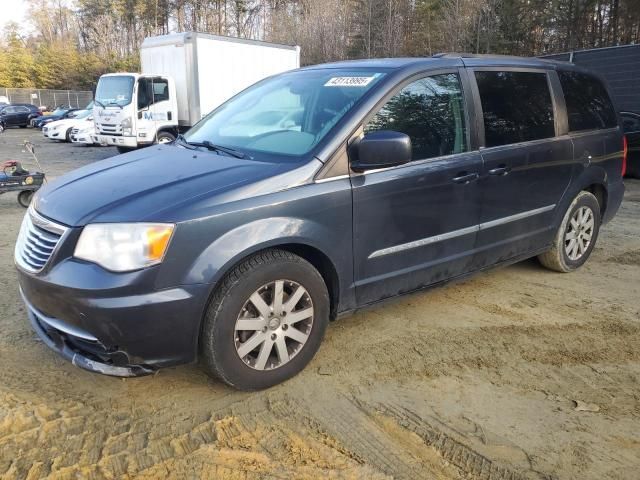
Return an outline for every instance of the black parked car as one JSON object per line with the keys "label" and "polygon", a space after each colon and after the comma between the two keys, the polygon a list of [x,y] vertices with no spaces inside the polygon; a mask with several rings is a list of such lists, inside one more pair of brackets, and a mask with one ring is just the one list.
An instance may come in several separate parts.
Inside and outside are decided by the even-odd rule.
{"label": "black parked car", "polygon": [[621,112],[620,114],[622,121],[623,129],[626,137],[628,153],[627,164],[627,175],[636,178],[640,178],[640,114],[629,112]]}
{"label": "black parked car", "polygon": [[24,128],[28,126],[32,119],[38,118],[42,115],[39,109],[35,105],[27,104],[12,104],[8,105],[0,106],[0,123],[2,123],[4,127],[17,126]]}
{"label": "black parked car", "polygon": [[32,326],[45,343],[81,368],[110,375],[134,376],[200,358],[210,373],[241,390],[265,388],[294,376],[313,358],[330,320],[379,301],[537,255],[543,266],[562,273],[581,267],[593,251],[601,225],[615,216],[623,196],[623,135],[606,89],[599,78],[572,65],[531,59],[442,55],[437,58],[369,60],[313,66],[273,76],[254,85],[213,111],[173,144],[155,146],[94,163],[60,177],[40,190],[23,222],[15,251],[20,286]]}
{"label": "black parked car", "polygon": [[45,125],[54,121],[55,121],[71,117],[75,111],[79,109],[71,108],[58,108],[51,113],[52,114],[42,116],[39,118],[33,120],[32,126],[36,128],[41,128]]}

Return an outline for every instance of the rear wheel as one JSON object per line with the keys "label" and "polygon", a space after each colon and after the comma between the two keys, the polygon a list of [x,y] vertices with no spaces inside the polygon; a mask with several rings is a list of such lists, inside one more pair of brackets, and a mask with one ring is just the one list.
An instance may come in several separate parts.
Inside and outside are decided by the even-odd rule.
{"label": "rear wheel", "polygon": [[329,298],[327,288],[322,277],[314,267],[305,260],[289,252],[281,250],[269,250],[250,257],[230,272],[221,283],[207,310],[200,341],[202,358],[209,373],[236,388],[244,390],[254,390],[267,388],[291,378],[304,368],[314,356],[319,347],[329,320]]}
{"label": "rear wheel", "polygon": [[594,248],[598,236],[601,219],[600,214],[600,206],[595,196],[589,192],[581,191],[569,207],[556,234],[552,248],[538,257],[542,265],[552,270],[565,273],[573,271],[580,267],[586,262]]}
{"label": "rear wheel", "polygon": [[3,123],[1,121],[0,124],[0,133],[2,133],[3,132],[5,128]]}

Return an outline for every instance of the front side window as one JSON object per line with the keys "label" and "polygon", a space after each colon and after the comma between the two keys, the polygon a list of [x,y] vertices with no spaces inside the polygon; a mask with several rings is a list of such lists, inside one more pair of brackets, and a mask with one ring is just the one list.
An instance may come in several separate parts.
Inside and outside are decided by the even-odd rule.
{"label": "front side window", "polygon": [[382,130],[389,130],[407,134],[411,138],[414,160],[430,158],[464,152],[467,148],[463,97],[458,74],[451,73],[431,76],[420,79],[404,87],[385,104],[365,126],[365,133]]}
{"label": "front side window", "polygon": [[298,156],[305,154],[315,147],[354,106],[367,93],[384,77],[385,73],[368,69],[333,69],[329,68],[294,71],[274,76],[256,84],[229,100],[204,118],[184,135],[187,142],[201,142],[208,141],[217,145],[272,154]]}
{"label": "front side window", "polygon": [[610,128],[616,127],[617,123],[615,110],[604,86],[598,79],[590,75],[578,72],[564,71],[557,71],[564,94],[570,131],[577,131]]}
{"label": "front side window", "polygon": [[479,92],[483,113],[485,136],[485,147],[492,147],[554,137],[555,133],[553,106],[546,73],[539,72],[495,71],[476,71],[475,75]]}

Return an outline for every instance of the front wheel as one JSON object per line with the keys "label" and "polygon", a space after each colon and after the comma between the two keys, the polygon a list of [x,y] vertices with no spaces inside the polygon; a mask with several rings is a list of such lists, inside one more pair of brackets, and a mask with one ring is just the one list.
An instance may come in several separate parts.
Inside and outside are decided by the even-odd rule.
{"label": "front wheel", "polygon": [[225,276],[210,303],[205,316],[200,342],[201,356],[208,372],[231,386],[243,390],[255,390],[267,388],[291,378],[303,369],[314,356],[319,347],[329,320],[329,295],[322,276],[309,262],[289,252],[281,250],[268,250],[248,258]]}
{"label": "front wheel", "polygon": [[23,190],[25,191],[20,191],[17,198],[18,202],[22,207],[27,208],[28,208],[34,194],[34,191],[28,190]]}
{"label": "front wheel", "polygon": [[174,134],[170,132],[166,131],[162,131],[157,133],[156,142],[158,144],[164,144],[173,142],[176,138]]}
{"label": "front wheel", "polygon": [[582,266],[586,262],[594,248],[598,236],[601,219],[599,203],[595,196],[589,192],[583,191],[578,194],[569,207],[555,236],[552,248],[546,252],[538,256],[540,263],[544,266],[552,270],[565,273],[573,271]]}

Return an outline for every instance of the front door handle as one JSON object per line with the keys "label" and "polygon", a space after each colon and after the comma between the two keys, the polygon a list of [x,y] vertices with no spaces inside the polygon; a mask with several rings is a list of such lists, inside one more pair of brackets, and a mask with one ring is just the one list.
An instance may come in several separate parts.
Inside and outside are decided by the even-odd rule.
{"label": "front door handle", "polygon": [[500,176],[508,174],[511,170],[511,168],[505,165],[500,165],[500,166],[490,170],[488,172],[489,175],[493,175]]}
{"label": "front door handle", "polygon": [[470,173],[462,172],[452,179],[453,183],[465,184],[469,183],[478,179],[480,174],[476,173]]}

